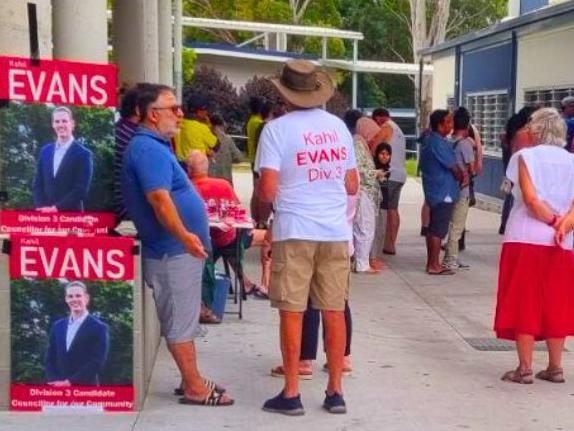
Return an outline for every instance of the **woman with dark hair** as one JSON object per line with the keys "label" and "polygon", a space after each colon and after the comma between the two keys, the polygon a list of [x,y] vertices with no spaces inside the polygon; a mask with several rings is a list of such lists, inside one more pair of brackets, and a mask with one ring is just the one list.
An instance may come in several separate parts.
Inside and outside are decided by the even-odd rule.
{"label": "woman with dark hair", "polygon": [[[391,145],[385,142],[382,142],[376,147],[373,158],[376,169],[385,173],[390,172],[390,162],[392,155],[392,149]],[[381,182],[381,174],[379,171],[378,176]],[[389,175],[384,175],[387,177]]]}
{"label": "woman with dark hair", "polygon": [[[532,146],[532,142],[527,126],[530,121],[531,116],[539,107],[523,107],[517,113],[510,117],[506,124],[504,133],[501,139],[502,155],[503,166],[504,172],[506,172],[511,156],[520,149]],[[501,220],[501,224],[499,228],[499,234],[503,235],[505,231],[506,225],[513,203],[513,197],[510,188],[513,185],[505,178],[501,187],[506,195],[502,211]]]}
{"label": "woman with dark hair", "polygon": [[376,220],[375,233],[371,253],[371,266],[377,269],[384,269],[384,263],[382,257],[384,247],[386,228],[386,208],[388,208],[389,194],[388,180],[391,168],[390,164],[392,155],[392,148],[390,144],[383,142],[376,146],[373,153],[373,159],[376,170],[376,177],[378,181],[381,193],[381,200],[376,212]]}

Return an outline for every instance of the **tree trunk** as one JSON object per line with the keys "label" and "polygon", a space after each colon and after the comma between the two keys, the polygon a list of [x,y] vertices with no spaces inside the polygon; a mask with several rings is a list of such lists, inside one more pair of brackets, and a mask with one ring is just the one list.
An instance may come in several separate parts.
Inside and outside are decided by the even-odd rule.
{"label": "tree trunk", "polygon": [[[411,20],[411,32],[413,59],[413,63],[420,64],[420,58],[418,51],[426,47],[427,43],[426,5],[426,0],[409,0]],[[423,103],[427,98],[424,91],[425,85],[424,86],[425,78],[421,84],[420,80],[420,76],[417,72],[415,79],[415,106],[417,117],[417,126],[419,131],[423,129],[424,119],[428,117],[428,114],[424,108],[425,103]],[[423,92],[420,92],[422,84]]]}
{"label": "tree trunk", "polygon": [[[446,31],[450,13],[450,0],[434,0],[433,16],[427,32],[427,19],[426,0],[409,0],[411,15],[411,30],[413,54],[413,63],[420,64],[421,57],[418,53],[419,50],[444,42],[446,35]],[[417,113],[417,125],[420,131],[428,126],[428,119],[432,109],[432,77],[423,75],[422,82],[420,82],[420,77],[417,73],[415,80],[415,101]]]}

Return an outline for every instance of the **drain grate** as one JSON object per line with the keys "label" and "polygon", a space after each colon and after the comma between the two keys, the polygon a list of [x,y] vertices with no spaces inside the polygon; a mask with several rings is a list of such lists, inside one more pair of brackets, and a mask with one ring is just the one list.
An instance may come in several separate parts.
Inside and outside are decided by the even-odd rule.
{"label": "drain grate", "polygon": [[[473,348],[480,351],[512,351],[516,350],[515,342],[493,338],[464,338],[465,341]],[[534,349],[536,351],[548,351],[544,342],[536,342]]]}

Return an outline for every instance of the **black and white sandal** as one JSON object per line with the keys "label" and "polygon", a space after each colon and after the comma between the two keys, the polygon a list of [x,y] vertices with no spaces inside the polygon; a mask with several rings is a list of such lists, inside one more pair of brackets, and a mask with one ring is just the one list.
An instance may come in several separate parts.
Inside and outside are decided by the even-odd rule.
{"label": "black and white sandal", "polygon": [[[215,390],[217,392],[221,394],[223,394],[226,392],[226,388],[223,387],[218,385],[213,381],[206,378],[204,378],[204,386],[211,391]],[[184,391],[182,387],[182,386],[179,387],[174,389],[174,395],[179,396],[184,396]]]}
{"label": "black and white sandal", "polygon": [[184,396],[179,399],[180,404],[188,405],[211,406],[229,406],[234,404],[234,399],[223,399],[224,394],[218,392],[212,389],[205,399],[201,400],[195,400],[188,398]]}

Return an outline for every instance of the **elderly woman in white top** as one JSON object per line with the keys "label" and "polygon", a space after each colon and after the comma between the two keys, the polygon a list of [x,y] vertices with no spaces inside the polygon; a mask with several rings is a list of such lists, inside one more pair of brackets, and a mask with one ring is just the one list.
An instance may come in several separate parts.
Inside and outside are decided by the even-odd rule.
{"label": "elderly woman in white top", "polygon": [[379,202],[380,191],[377,179],[377,172],[366,139],[357,130],[359,122],[364,118],[359,110],[350,110],[345,113],[344,121],[350,131],[353,135],[355,152],[360,182],[356,211],[353,222],[353,238],[354,244],[355,272],[363,274],[376,274],[381,269],[372,267],[369,258],[375,232],[375,218]]}
{"label": "elderly woman in white top", "polygon": [[529,127],[535,146],[518,151],[511,158],[506,175],[514,184],[513,193],[515,201],[508,220],[500,260],[498,292],[495,322],[494,328],[498,337],[516,341],[519,364],[517,368],[504,374],[501,380],[524,384],[533,383],[532,362],[534,340],[546,340],[549,354],[549,362],[547,368],[537,373],[536,378],[556,383],[564,382],[561,360],[565,336],[574,335],[574,261],[572,232],[566,234],[564,228],[557,244],[555,238],[563,217],[569,212],[574,201],[574,156],[564,149],[566,132],[564,123],[554,108],[543,108],[533,114]]}

